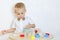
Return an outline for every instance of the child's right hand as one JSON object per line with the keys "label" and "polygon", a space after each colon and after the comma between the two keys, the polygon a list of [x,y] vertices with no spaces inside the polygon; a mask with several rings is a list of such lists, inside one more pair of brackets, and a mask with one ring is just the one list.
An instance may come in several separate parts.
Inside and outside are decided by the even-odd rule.
{"label": "child's right hand", "polygon": [[1,32],[3,35],[7,33],[7,30],[2,30]]}

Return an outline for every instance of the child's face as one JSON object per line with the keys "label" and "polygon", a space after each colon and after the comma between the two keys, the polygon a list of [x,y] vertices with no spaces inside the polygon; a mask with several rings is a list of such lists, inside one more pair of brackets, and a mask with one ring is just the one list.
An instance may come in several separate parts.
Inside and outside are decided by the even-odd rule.
{"label": "child's face", "polygon": [[18,18],[24,18],[25,16],[25,12],[26,12],[25,8],[15,8],[15,12]]}

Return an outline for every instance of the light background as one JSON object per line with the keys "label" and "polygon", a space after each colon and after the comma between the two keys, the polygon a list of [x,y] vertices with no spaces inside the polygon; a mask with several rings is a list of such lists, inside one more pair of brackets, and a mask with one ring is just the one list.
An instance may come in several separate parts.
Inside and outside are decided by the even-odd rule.
{"label": "light background", "polygon": [[6,29],[7,27],[7,30],[10,26],[11,22],[13,18],[13,10],[12,9],[15,3],[20,2],[21,2],[25,3],[26,7],[27,10],[26,15],[32,18],[34,21],[37,27],[38,27],[44,32],[49,32],[54,35],[55,39],[53,40],[60,40],[60,30],[59,32],[60,28],[60,0],[0,0],[0,31],[2,29]]}

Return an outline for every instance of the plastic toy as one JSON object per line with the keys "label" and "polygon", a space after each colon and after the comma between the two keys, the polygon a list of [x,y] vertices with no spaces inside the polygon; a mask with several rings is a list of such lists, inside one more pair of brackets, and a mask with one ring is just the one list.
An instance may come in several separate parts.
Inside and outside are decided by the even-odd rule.
{"label": "plastic toy", "polygon": [[20,34],[20,37],[23,38],[26,36],[24,34]]}
{"label": "plastic toy", "polygon": [[25,28],[23,32],[29,33],[30,31],[31,33],[31,30],[26,28]]}
{"label": "plastic toy", "polygon": [[37,38],[40,38],[40,35],[39,34],[35,34],[36,39]]}
{"label": "plastic toy", "polygon": [[39,32],[37,31],[39,30],[35,30],[35,33]]}
{"label": "plastic toy", "polygon": [[49,33],[45,33],[44,37],[47,38],[51,35]]}
{"label": "plastic toy", "polygon": [[[52,38],[51,34],[47,33],[40,32],[42,31],[38,29],[24,29],[22,33],[18,33],[14,35],[13,33],[12,36],[9,36],[15,40],[51,40]],[[16,35],[16,36],[15,37],[15,35]]]}
{"label": "plastic toy", "polygon": [[49,33],[45,33],[49,36],[51,35]]}
{"label": "plastic toy", "polygon": [[35,36],[31,36],[31,40],[35,40]]}

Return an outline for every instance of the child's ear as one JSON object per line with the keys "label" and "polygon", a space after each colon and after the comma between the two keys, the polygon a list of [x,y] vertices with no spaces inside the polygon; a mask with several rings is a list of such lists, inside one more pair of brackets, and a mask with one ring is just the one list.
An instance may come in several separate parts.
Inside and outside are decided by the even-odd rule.
{"label": "child's ear", "polygon": [[26,8],[25,11],[26,13]]}
{"label": "child's ear", "polygon": [[26,8],[24,8],[24,9],[26,13]]}
{"label": "child's ear", "polygon": [[15,7],[14,9],[13,7],[13,12],[16,13]]}

